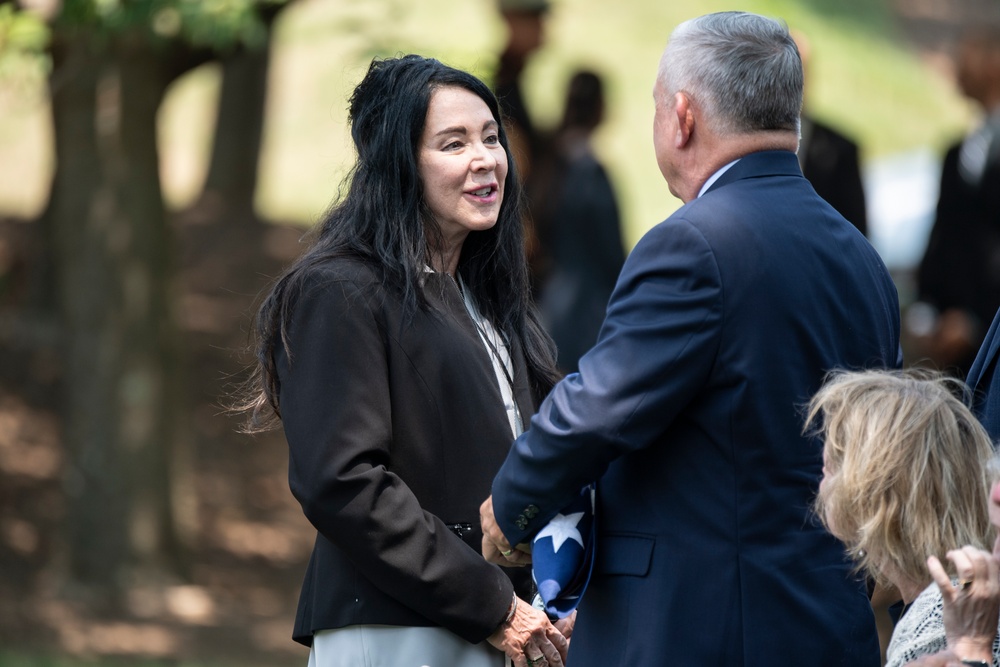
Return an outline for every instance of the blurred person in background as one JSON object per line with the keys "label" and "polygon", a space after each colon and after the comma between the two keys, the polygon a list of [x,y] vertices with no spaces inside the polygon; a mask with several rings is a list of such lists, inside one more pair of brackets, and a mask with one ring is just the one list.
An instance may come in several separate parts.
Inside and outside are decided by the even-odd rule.
{"label": "blurred person in background", "polygon": [[622,665],[792,665],[877,667],[880,652],[865,583],[854,576],[838,541],[811,519],[808,508],[821,478],[821,444],[803,434],[801,411],[831,368],[899,366],[899,307],[893,280],[872,245],[804,180],[796,155],[802,96],[802,69],[797,49],[784,22],[744,12],[721,12],[686,21],[674,30],[662,55],[653,89],[652,147],[669,190],[685,204],[644,236],[627,257],[595,346],[580,359],[579,371],[558,382],[512,448],[480,510],[486,559],[502,564],[514,546],[527,544],[590,483],[596,482],[596,549],[591,577],[580,604],[569,657],[571,667]]}
{"label": "blurred person in background", "polygon": [[[903,373],[870,371],[838,373],[830,378],[809,404],[806,426],[815,428],[823,441],[823,474],[814,510],[829,531],[844,543],[856,566],[883,587],[897,589],[902,601],[893,609],[897,619],[886,657],[886,667],[900,667],[911,660],[946,649],[947,642],[942,613],[942,593],[934,578],[949,580],[939,565],[957,545],[968,545],[975,554],[995,540],[987,508],[991,474],[988,470],[993,453],[992,442],[967,405],[955,394],[966,390],[959,380],[915,371]],[[961,589],[967,591],[975,579],[975,568],[966,556],[952,555]],[[979,658],[981,653],[967,647],[970,657]],[[935,556],[932,575],[927,556]]]}
{"label": "blurred person in background", "polygon": [[539,241],[540,254],[546,262],[541,284],[539,303],[543,323],[557,345],[557,364],[563,373],[576,372],[579,358],[596,342],[610,296],[624,262],[625,252],[622,244],[618,204],[610,178],[594,152],[592,136],[604,118],[605,102],[603,81],[595,72],[585,70],[574,73],[568,84],[562,120],[548,143],[548,149],[538,164],[535,181],[545,196],[537,201],[534,210],[534,222]]}
{"label": "blurred person in background", "polygon": [[[803,174],[812,184],[817,193],[866,236],[868,232],[866,204],[861,171],[858,145],[844,134],[816,119],[805,108],[801,118],[800,141],[798,155]],[[809,86],[812,46],[803,33],[795,31],[793,35],[802,58],[805,86]]]}
{"label": "blurred person in background", "polygon": [[956,78],[962,93],[979,106],[983,113],[982,122],[962,140],[949,148],[943,162],[939,197],[934,224],[917,275],[917,303],[908,310],[907,321],[916,343],[915,355],[928,358],[931,364],[961,377],[966,376],[991,320],[1000,305],[1000,24],[967,27],[959,42],[956,59]]}
{"label": "blurred person in background", "polygon": [[524,218],[526,244],[533,295],[537,296],[545,261],[541,254],[533,220],[535,203],[548,195],[535,186],[535,165],[543,154],[543,135],[530,114],[523,92],[523,74],[531,58],[544,44],[546,17],[550,9],[550,0],[496,0],[496,5],[506,30],[507,38],[500,56],[493,84],[510,140],[512,154],[523,182],[526,195]]}
{"label": "blurred person in background", "polygon": [[497,0],[497,7],[507,32],[507,40],[499,58],[498,68],[494,80],[494,89],[508,129],[512,150],[517,167],[523,178],[529,177],[532,160],[539,148],[539,133],[529,111],[523,95],[522,75],[531,57],[544,43],[545,17],[551,6],[548,0]]}
{"label": "blurred person in background", "polygon": [[502,569],[482,559],[477,509],[511,443],[556,378],[551,342],[538,323],[530,304],[519,210],[519,185],[495,97],[479,79],[430,59],[413,55],[374,61],[351,97],[349,117],[357,158],[344,199],[333,207],[319,227],[311,247],[275,282],[256,319],[259,363],[252,381],[251,427],[281,421],[290,450],[289,487],[318,533],[300,597],[293,639],[311,646],[310,667],[354,665],[500,667],[507,657],[520,667],[534,660],[561,665],[568,641],[527,599],[531,596],[530,571]]}

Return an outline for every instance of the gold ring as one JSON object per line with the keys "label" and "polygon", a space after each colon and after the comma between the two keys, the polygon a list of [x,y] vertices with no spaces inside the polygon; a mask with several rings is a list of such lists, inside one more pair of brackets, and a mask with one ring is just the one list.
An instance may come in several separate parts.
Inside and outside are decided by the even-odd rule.
{"label": "gold ring", "polygon": [[966,591],[972,586],[973,582],[972,580],[960,580],[957,585],[962,591]]}
{"label": "gold ring", "polygon": [[[505,557],[505,558],[510,556],[513,552],[513,548],[505,551],[501,551],[501,555]],[[529,658],[529,664],[535,664],[531,662]]]}

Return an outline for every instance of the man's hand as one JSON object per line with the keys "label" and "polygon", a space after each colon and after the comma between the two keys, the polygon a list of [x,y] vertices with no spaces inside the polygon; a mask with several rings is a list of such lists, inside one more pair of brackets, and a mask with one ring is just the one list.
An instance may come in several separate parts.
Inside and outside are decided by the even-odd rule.
{"label": "man's hand", "polygon": [[492,495],[482,503],[480,510],[480,517],[483,534],[482,551],[484,557],[487,561],[504,566],[523,566],[531,563],[531,554],[522,547],[513,548],[497,525],[493,510]]}

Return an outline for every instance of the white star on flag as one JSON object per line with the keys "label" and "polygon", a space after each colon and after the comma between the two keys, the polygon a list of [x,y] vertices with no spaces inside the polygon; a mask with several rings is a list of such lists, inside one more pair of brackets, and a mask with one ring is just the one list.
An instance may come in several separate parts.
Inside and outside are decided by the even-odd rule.
{"label": "white star on flag", "polygon": [[582,549],[584,547],[583,538],[576,526],[584,515],[584,512],[578,512],[567,515],[558,514],[536,535],[535,541],[544,537],[551,537],[553,541],[554,552],[558,552],[563,543],[568,539],[572,539],[579,543]]}

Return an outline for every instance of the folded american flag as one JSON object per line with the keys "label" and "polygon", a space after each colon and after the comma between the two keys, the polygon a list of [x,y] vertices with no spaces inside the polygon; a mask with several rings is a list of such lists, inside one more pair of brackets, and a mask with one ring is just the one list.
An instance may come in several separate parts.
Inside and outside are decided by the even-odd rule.
{"label": "folded american flag", "polygon": [[595,521],[595,486],[591,484],[585,487],[577,498],[552,519],[532,540],[532,558],[533,576],[546,613],[551,617],[564,618],[576,609],[589,582],[594,559],[596,530]]}

